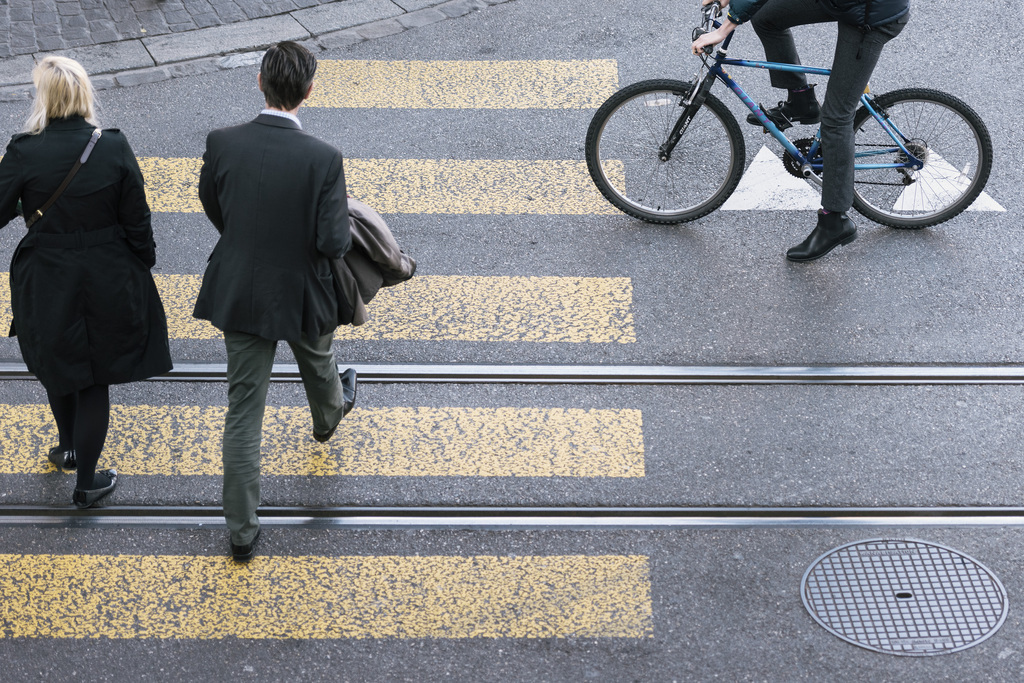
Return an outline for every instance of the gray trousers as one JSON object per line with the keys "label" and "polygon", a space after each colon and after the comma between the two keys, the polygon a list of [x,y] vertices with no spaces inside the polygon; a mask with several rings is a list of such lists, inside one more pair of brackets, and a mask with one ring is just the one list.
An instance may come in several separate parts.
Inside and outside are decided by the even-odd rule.
{"label": "gray trousers", "polygon": [[[823,171],[822,208],[829,211],[844,212],[852,207],[854,182],[854,140],[853,123],[861,95],[864,91],[885,44],[900,33],[909,19],[909,13],[895,22],[863,32],[859,28],[837,21],[823,9],[817,0],[770,0],[753,15],[751,22],[764,47],[767,61],[801,64],[790,28],[800,25],[831,22],[838,24],[838,37],[826,93],[822,106],[821,138],[824,167]],[[807,86],[806,74],[771,71],[771,83],[775,88],[799,89]]]}
{"label": "gray trousers", "polygon": [[[223,505],[225,518],[233,544],[242,545],[250,543],[260,528],[256,511],[260,501],[260,452],[265,405],[277,342],[241,332],[224,332],[228,361],[227,373],[229,405],[225,422],[222,451],[224,475],[223,486]],[[311,412],[314,431],[326,433],[340,421],[343,411],[343,392],[332,347],[333,333],[311,341],[304,337],[299,342],[289,342],[297,362]]]}

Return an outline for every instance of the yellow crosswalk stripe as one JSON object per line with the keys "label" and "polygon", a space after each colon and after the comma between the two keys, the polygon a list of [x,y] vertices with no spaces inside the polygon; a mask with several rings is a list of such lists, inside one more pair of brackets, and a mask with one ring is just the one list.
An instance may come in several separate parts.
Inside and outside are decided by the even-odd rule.
{"label": "yellow crosswalk stripe", "polygon": [[[267,475],[330,476],[413,476],[638,478],[645,476],[642,416],[638,409],[610,409],[418,407],[357,408],[343,420],[331,441],[322,445],[311,438],[311,421],[307,407],[268,407],[265,415],[262,466]],[[135,406],[113,405],[103,465],[116,467],[120,473],[146,475],[221,475],[221,444],[225,407],[189,405]],[[45,455],[58,436],[47,404],[0,404],[0,474],[38,474],[55,471]]]}
{"label": "yellow crosswalk stripe", "polygon": [[564,109],[597,108],[618,89],[617,61],[613,60],[407,61],[320,60],[313,93],[305,105],[313,107],[447,109]]}
{"label": "yellow crosswalk stripe", "polygon": [[[628,278],[420,276],[398,286],[382,289],[368,307],[370,322],[358,327],[340,327],[337,334],[338,340],[377,340],[608,343],[632,343],[636,341],[632,310],[632,283]],[[220,333],[207,322],[193,318],[192,313],[201,282],[200,275],[156,275],[155,279],[168,316],[169,335],[173,339],[207,340],[220,338]],[[11,321],[10,294],[7,273],[0,273],[0,330],[5,333]]]}
{"label": "yellow crosswalk stripe", "polygon": [[228,557],[117,555],[28,555],[0,554],[0,638],[219,639],[229,637],[248,639],[479,638],[653,638],[649,557],[636,555],[496,556],[366,556],[320,557],[258,556],[246,565],[235,564]]}
{"label": "yellow crosswalk stripe", "polygon": [[[584,161],[570,160],[353,159],[345,159],[346,179],[350,193],[383,213],[502,215],[516,214],[575,215],[614,215],[620,213],[600,195],[590,178]],[[142,157],[139,162],[146,181],[147,198],[153,212],[202,212],[197,192],[201,159]],[[622,174],[621,165],[611,162],[611,173]]]}

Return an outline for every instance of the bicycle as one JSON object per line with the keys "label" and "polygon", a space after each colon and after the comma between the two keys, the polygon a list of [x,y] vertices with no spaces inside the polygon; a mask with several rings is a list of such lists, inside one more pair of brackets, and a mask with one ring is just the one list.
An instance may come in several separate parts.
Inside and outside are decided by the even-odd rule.
{"label": "bicycle", "polygon": [[[790,140],[722,67],[726,66],[771,69],[828,76],[829,68],[727,58],[732,33],[717,49],[705,47],[701,67],[691,82],[666,79],[646,80],[623,88],[609,98],[595,113],[587,132],[585,154],[590,175],[605,198],[625,213],[650,223],[677,224],[704,217],[722,205],[735,190],[745,169],[745,141],[737,120],[723,102],[709,91],[717,80],[725,84],[757,118],[763,128],[785,148],[783,160],[787,172],[820,186],[822,166],[820,127],[811,138]],[[855,209],[869,219],[894,228],[918,229],[945,222],[967,209],[981,193],[990,174],[993,156],[991,138],[983,121],[973,109],[954,95],[926,88],[906,88],[876,96],[866,90],[855,118]],[[693,39],[719,26],[720,6],[716,2],[701,8],[702,24],[693,30]]]}

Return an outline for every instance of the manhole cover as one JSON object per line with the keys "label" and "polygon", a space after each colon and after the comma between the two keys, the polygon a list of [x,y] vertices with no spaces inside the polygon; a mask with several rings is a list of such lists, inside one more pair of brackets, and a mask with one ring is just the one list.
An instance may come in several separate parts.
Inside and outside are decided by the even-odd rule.
{"label": "manhole cover", "polygon": [[921,541],[874,539],[841,546],[821,556],[805,573],[801,586],[803,602],[814,619],[827,630],[850,643],[879,652],[915,656],[943,654],[963,650],[982,642],[998,630],[1006,618],[1008,603],[1004,587],[989,570],[968,556],[941,545]]}

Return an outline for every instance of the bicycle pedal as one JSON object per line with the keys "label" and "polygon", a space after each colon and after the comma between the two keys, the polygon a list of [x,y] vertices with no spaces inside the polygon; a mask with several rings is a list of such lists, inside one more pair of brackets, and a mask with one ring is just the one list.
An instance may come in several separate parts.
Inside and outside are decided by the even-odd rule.
{"label": "bicycle pedal", "polygon": [[781,132],[793,127],[793,122],[787,118],[783,117],[780,119],[771,119],[778,129]]}
{"label": "bicycle pedal", "polygon": [[[780,132],[782,132],[792,127],[794,125],[788,121],[780,123],[780,122],[773,121]],[[763,134],[771,134],[767,127],[762,126],[762,130]]]}
{"label": "bicycle pedal", "polygon": [[[778,119],[771,117],[766,117],[770,121],[775,124],[779,131],[784,131],[794,126],[792,121],[785,117]],[[762,124],[762,133],[767,134],[769,133],[768,128]]]}

